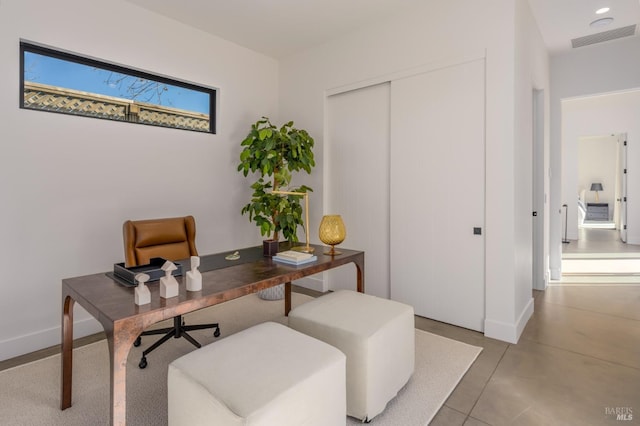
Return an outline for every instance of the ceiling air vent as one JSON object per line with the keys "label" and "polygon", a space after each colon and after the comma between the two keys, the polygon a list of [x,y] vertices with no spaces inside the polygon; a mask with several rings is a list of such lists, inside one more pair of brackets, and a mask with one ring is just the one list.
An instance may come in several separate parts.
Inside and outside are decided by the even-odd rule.
{"label": "ceiling air vent", "polygon": [[576,48],[594,44],[634,35],[636,30],[636,24],[616,29],[598,33],[587,36],[576,38],[571,40],[573,48]]}

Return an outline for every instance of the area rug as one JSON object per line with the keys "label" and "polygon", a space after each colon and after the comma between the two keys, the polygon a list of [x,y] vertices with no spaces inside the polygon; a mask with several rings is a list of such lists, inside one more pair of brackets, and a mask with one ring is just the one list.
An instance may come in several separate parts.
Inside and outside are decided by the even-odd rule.
{"label": "area rug", "polygon": [[[107,425],[109,421],[109,361],[106,341],[100,341],[74,350],[73,396],[72,407],[64,411],[59,410],[60,378],[60,356],[56,355],[0,372],[0,423],[15,425],[39,425],[68,426]],[[389,404],[384,412],[372,420],[370,424],[384,426],[424,426],[430,422],[474,361],[482,349],[416,329],[416,370],[410,381]],[[143,338],[143,345],[132,349],[127,364],[127,424],[134,426],[167,425],[166,390],[167,365],[172,360],[195,349],[184,339],[172,340],[148,355],[149,366],[142,371],[137,365],[143,349],[155,340],[153,336]],[[254,294],[185,316],[187,323],[218,321],[224,337],[258,323],[271,320],[287,323],[283,313],[283,301],[263,301]],[[203,345],[215,341],[209,330],[192,333]],[[294,307],[312,298],[294,292],[292,303]],[[347,417],[347,424],[361,424],[357,420]]]}

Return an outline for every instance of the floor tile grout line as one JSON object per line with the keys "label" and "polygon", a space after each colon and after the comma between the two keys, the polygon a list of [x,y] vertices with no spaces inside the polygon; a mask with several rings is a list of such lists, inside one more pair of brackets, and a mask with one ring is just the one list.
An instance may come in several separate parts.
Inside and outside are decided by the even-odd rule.
{"label": "floor tile grout line", "polygon": [[636,321],[640,322],[640,319],[636,318],[632,318],[620,316],[615,315],[584,308],[575,307],[558,303],[543,301],[544,304],[552,305],[561,307],[565,309],[572,309],[577,311],[593,313],[594,314],[600,315],[611,318],[622,319],[632,321]]}
{"label": "floor tile grout line", "polygon": [[[446,401],[445,404],[442,405],[438,411],[438,414],[442,408],[442,407],[446,407],[451,410],[455,412],[461,414],[459,415],[465,416],[465,422],[466,420],[467,415],[466,413],[455,408],[450,406],[446,405]],[[433,419],[432,420],[433,422]]]}
{"label": "floor tile grout line", "polygon": [[[496,364],[493,370],[484,384],[481,390],[468,413],[465,419],[464,423],[470,418],[472,413],[480,398],[481,398],[487,387],[501,363],[510,347],[515,346],[511,344],[508,344],[502,354],[500,358]],[[484,424],[485,422],[479,419],[475,419],[482,421]]]}
{"label": "floor tile grout line", "polygon": [[539,345],[544,346],[558,350],[568,353],[583,356],[595,360],[608,363],[616,366],[628,368],[640,371],[640,367],[631,366],[610,360],[605,359],[573,350],[538,341],[530,338],[522,337],[523,339],[528,341]]}

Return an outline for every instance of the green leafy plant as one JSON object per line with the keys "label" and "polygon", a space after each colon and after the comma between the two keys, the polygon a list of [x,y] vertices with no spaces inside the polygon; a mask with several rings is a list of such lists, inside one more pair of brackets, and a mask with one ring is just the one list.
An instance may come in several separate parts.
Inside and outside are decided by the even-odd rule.
{"label": "green leafy plant", "polygon": [[295,192],[312,192],[311,188],[304,185],[297,187],[290,187],[293,173],[303,170],[310,174],[315,164],[313,152],[314,141],[307,131],[294,128],[293,121],[288,122],[278,129],[267,117],[263,117],[252,125],[250,132],[240,145],[244,147],[241,153],[238,168],[246,178],[250,172],[259,174],[259,178],[250,186],[253,190],[251,201],[242,208],[242,215],[249,213],[249,220],[255,222],[263,236],[271,235],[271,239],[278,240],[280,231],[288,241],[297,242],[297,227],[304,224],[302,212],[301,196],[291,195],[273,194],[272,191],[277,190]]}

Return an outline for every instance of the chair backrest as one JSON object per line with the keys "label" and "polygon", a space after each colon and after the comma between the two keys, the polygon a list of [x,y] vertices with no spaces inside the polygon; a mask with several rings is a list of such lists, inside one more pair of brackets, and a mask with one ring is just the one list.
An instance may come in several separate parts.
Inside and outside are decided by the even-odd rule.
{"label": "chair backrest", "polygon": [[128,267],[148,264],[151,258],[158,257],[173,261],[187,258],[198,255],[195,243],[195,221],[193,216],[132,221],[126,221],[123,226],[123,235],[125,254],[125,265]]}

